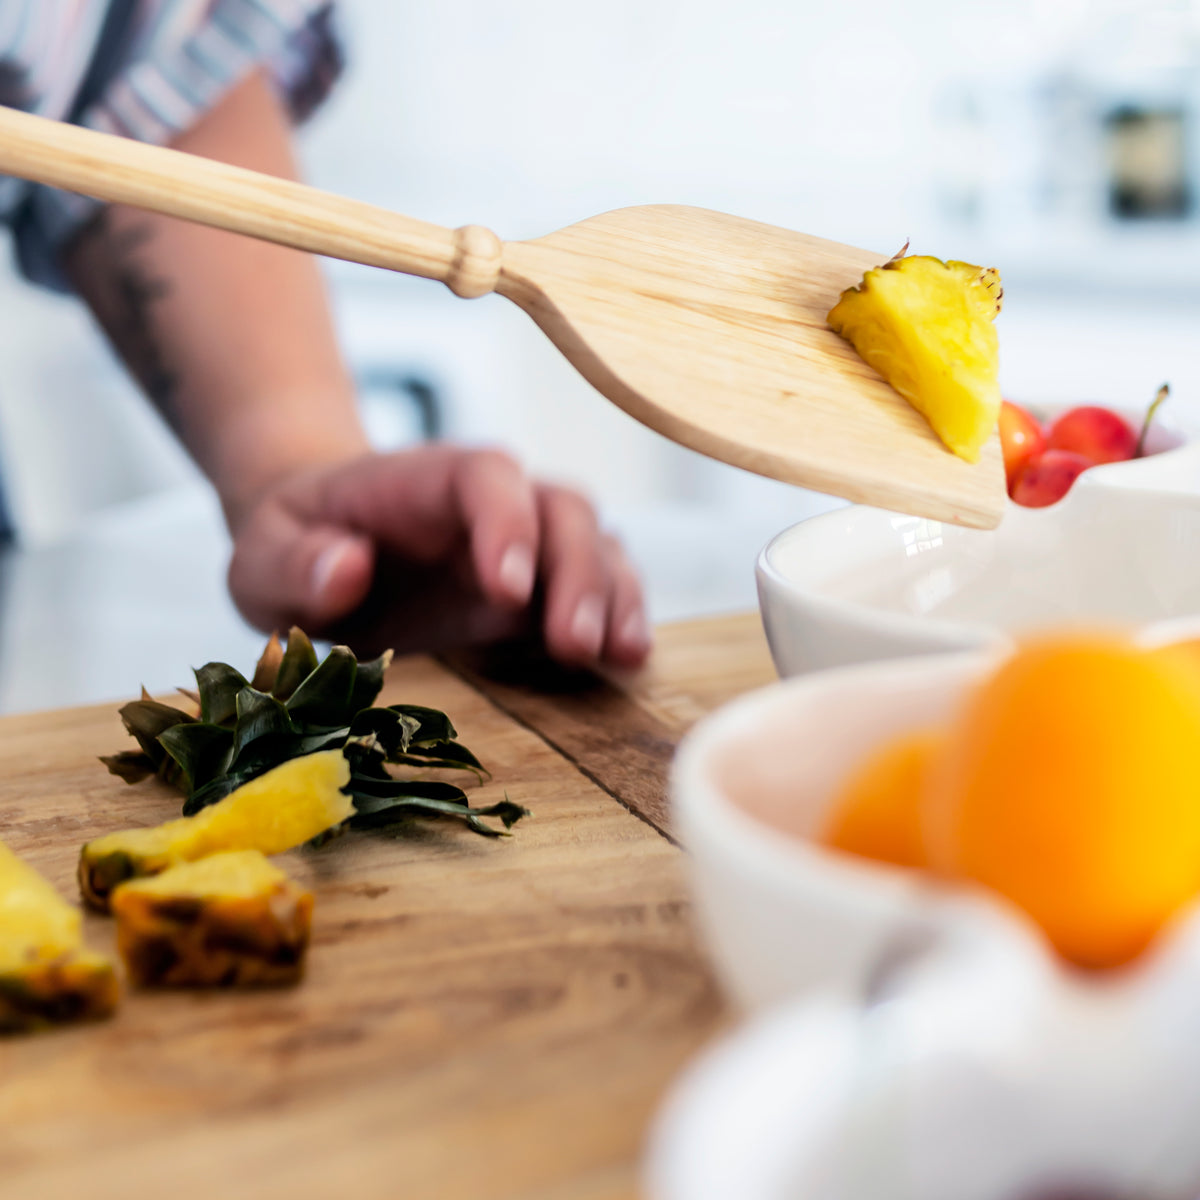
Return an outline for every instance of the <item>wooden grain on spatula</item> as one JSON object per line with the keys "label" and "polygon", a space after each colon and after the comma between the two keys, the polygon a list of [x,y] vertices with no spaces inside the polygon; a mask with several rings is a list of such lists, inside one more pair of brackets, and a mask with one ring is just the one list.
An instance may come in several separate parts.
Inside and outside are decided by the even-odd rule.
{"label": "wooden grain on spatula", "polygon": [[304,250],[443,281],[460,297],[478,297],[496,290],[525,309],[590,383],[631,415],[677,442],[747,470],[870,504],[980,527],[996,526],[1006,504],[999,442],[993,437],[979,464],[967,464],[945,449],[922,418],[828,327],[825,317],[842,292],[887,257],[718,213],[678,206],[635,207],[601,215],[534,241],[506,244],[478,225],[454,231],[254,172],[0,108],[0,172],[111,201],[126,203]]}
{"label": "wooden grain on spatula", "polygon": [[532,242],[506,244],[499,291],[523,306],[594,386],[639,420],[691,448],[754,472],[876,506],[986,528],[997,525],[1004,506],[1004,476],[998,437],[993,436],[978,464],[968,464],[947,450],[923,418],[827,325],[826,316],[842,292],[889,257],[699,208],[649,205],[607,213]]}

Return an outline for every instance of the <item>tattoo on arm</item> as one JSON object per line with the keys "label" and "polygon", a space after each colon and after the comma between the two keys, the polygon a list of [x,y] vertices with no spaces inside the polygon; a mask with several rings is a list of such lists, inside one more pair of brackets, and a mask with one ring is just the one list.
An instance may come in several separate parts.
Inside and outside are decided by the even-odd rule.
{"label": "tattoo on arm", "polygon": [[119,227],[106,207],[77,237],[68,252],[70,272],[122,360],[169,425],[176,427],[175,401],[179,384],[178,374],[169,361],[157,332],[155,307],[171,293],[171,283],[154,270],[144,251],[155,235],[149,221]]}

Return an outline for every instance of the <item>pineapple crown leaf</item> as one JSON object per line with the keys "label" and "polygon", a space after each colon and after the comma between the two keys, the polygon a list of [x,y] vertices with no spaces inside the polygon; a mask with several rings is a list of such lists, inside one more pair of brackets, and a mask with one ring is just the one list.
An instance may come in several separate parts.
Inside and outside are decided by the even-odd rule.
{"label": "pineapple crown leaf", "polygon": [[200,720],[206,723],[222,725],[232,722],[236,716],[236,703],[239,692],[248,685],[248,681],[230,665],[218,662],[212,662],[194,671],[200,700]]}
{"label": "pineapple crown leaf", "polygon": [[287,710],[296,720],[318,725],[334,726],[348,723],[343,718],[351,716],[358,668],[357,660],[351,651],[343,646],[334,646],[323,661],[309,674],[283,702]]}
{"label": "pineapple crown leaf", "polygon": [[267,645],[257,662],[251,684],[257,691],[271,691],[275,685],[284,653],[283,647],[276,632],[272,632]]}
{"label": "pineapple crown leaf", "polygon": [[279,699],[286,701],[305,679],[317,669],[318,658],[310,640],[297,626],[289,630],[286,649],[281,657],[276,675],[269,689],[265,687],[261,690],[269,690]]}
{"label": "pineapple crown leaf", "polygon": [[[321,661],[303,631],[293,627],[285,645],[273,633],[249,681],[230,665],[213,661],[195,671],[197,692],[183,692],[199,706],[199,717],[147,696],[124,706],[120,716],[140,747],[101,759],[111,772],[131,783],[156,775],[185,794],[184,815],[191,815],[220,800],[245,783],[291,758],[340,747],[352,766],[348,791],[357,808],[348,825],[374,829],[420,816],[456,819],[485,836],[500,836],[527,812],[509,800],[473,809],[464,790],[453,784],[427,778],[399,779],[388,770],[389,766],[472,772],[480,782],[489,774],[469,748],[457,741],[457,731],[444,711],[409,703],[375,707],[392,656],[391,650],[361,664],[347,647],[335,645]],[[502,831],[486,823],[498,818]]]}
{"label": "pineapple crown leaf", "polygon": [[406,704],[394,704],[388,706],[388,710],[415,721],[417,726],[412,735],[412,744],[419,746],[428,743],[450,741],[457,738],[457,731],[446,714],[438,710],[421,706]]}
{"label": "pineapple crown leaf", "polygon": [[104,763],[110,772],[131,784],[140,782],[156,774],[156,765],[149,755],[140,750],[126,750],[110,756],[101,756],[100,761]]}
{"label": "pineapple crown leaf", "polygon": [[407,753],[421,727],[417,720],[390,708],[367,708],[356,714],[350,725],[348,737],[357,742],[371,741],[385,757]]}
{"label": "pineapple crown leaf", "polygon": [[[471,807],[465,792],[453,785],[434,781],[360,781],[352,779],[350,789],[357,811],[350,824],[363,828],[387,826],[415,816],[437,816],[460,820],[477,833],[490,837],[507,836],[507,831],[529,811],[507,799],[484,807]],[[483,818],[499,818],[504,829],[488,825]]]}
{"label": "pineapple crown leaf", "polygon": [[180,769],[189,792],[203,786],[226,770],[232,752],[233,732],[214,724],[195,722],[176,725],[164,731],[159,740],[165,751]]}

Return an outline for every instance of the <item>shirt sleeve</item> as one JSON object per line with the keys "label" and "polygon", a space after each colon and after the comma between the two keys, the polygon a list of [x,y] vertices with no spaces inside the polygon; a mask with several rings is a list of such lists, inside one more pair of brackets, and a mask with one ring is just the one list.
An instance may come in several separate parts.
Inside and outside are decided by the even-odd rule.
{"label": "shirt sleeve", "polygon": [[[109,52],[111,61],[94,63],[93,78],[101,81],[94,100],[77,113],[78,124],[151,143],[167,144],[212,109],[230,89],[256,69],[267,69],[286,101],[294,120],[302,121],[323,101],[341,72],[343,59],[331,0],[146,0],[130,7],[135,15]],[[27,278],[60,291],[71,290],[59,264],[63,248],[102,206],[99,201],[40,186],[31,189],[13,222],[17,261]]]}

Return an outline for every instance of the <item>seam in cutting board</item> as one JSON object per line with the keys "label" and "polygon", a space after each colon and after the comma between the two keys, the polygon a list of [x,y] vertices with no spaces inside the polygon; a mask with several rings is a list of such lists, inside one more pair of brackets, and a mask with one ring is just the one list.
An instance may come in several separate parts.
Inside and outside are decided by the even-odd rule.
{"label": "seam in cutting board", "polygon": [[645,813],[627,801],[592,770],[581,762],[568,750],[527,719],[518,710],[509,707],[480,686],[470,673],[446,658],[439,657],[438,661],[488,702],[491,707],[534,735],[604,793],[637,819],[647,825],[673,846],[682,849],[679,842]]}

